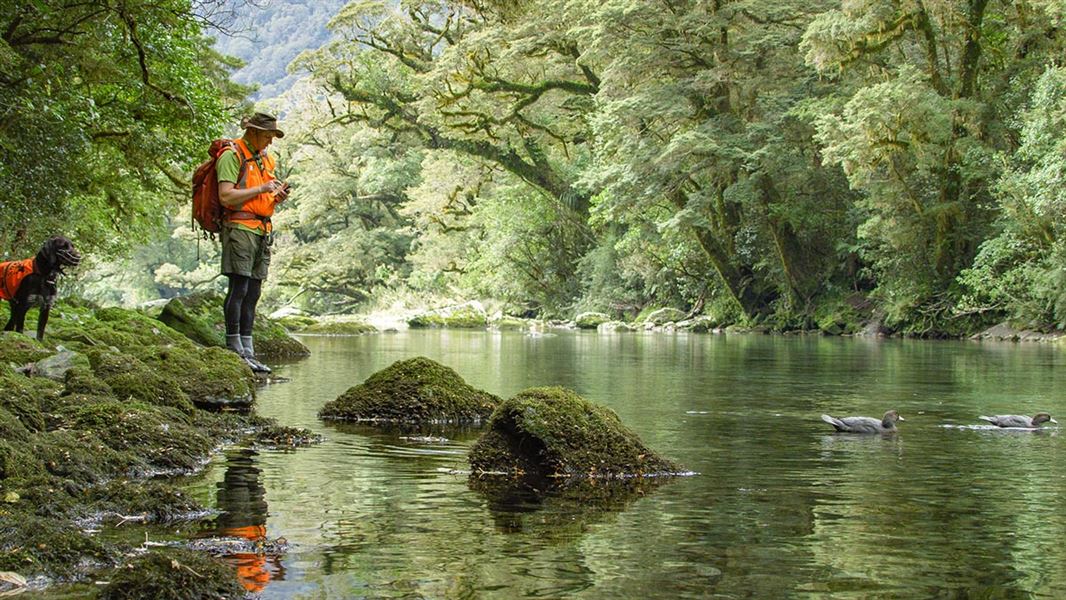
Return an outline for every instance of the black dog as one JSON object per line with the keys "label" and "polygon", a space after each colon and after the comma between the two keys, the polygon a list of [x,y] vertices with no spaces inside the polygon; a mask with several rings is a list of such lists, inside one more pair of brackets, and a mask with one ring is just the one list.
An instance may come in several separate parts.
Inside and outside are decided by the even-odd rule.
{"label": "black dog", "polygon": [[25,316],[34,298],[40,299],[41,303],[37,329],[37,339],[42,341],[50,310],[57,296],[57,280],[64,266],[77,266],[82,258],[70,240],[61,236],[56,236],[45,242],[34,258],[25,260],[0,263],[0,298],[9,300],[11,305],[11,316],[4,328],[5,331],[23,332]]}

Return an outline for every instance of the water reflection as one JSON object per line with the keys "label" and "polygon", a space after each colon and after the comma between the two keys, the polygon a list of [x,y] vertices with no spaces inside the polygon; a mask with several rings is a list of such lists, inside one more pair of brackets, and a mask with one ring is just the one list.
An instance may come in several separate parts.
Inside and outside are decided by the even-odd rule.
{"label": "water reflection", "polygon": [[671,479],[667,477],[639,478],[617,481],[578,480],[560,483],[540,478],[513,479],[498,477],[480,477],[473,475],[468,478],[469,487],[486,499],[487,505],[498,531],[505,533],[535,533],[538,537],[565,539],[585,531],[589,526],[609,519],[613,513],[624,511],[634,501],[647,495]]}
{"label": "water reflection", "polygon": [[223,480],[217,483],[216,507],[221,513],[213,523],[210,535],[238,539],[244,542],[236,547],[237,551],[226,554],[223,558],[236,567],[239,580],[246,590],[253,593],[262,591],[272,579],[284,579],[284,569],[279,555],[267,555],[264,547],[267,543],[267,530],[268,506],[266,500],[266,490],[261,481],[263,471],[256,466],[257,451],[238,447],[226,452],[226,464]]}
{"label": "water reflection", "polygon": [[[429,331],[357,338],[308,338],[311,358],[278,368],[291,381],[262,390],[259,412],[325,434],[325,443],[291,454],[250,455],[261,487],[245,493],[270,502],[269,531],[294,543],[261,594],[264,599],[377,597],[778,598],[979,598],[1066,597],[1066,462],[1066,437],[1055,430],[1015,432],[972,428],[977,415],[1040,411],[1065,414],[1066,355],[1049,346],[759,336],[633,335],[603,336],[578,332],[532,338],[521,334]],[[563,385],[613,410],[651,447],[699,474],[645,492],[589,499],[526,490],[482,491],[452,470],[467,468],[466,456],[479,430],[396,432],[323,423],[316,418],[319,407],[390,363],[422,354],[456,370],[468,383],[504,398],[532,386]],[[836,435],[818,418],[822,413],[879,414],[896,407],[908,419],[892,437]],[[267,513],[260,501],[250,512]]]}

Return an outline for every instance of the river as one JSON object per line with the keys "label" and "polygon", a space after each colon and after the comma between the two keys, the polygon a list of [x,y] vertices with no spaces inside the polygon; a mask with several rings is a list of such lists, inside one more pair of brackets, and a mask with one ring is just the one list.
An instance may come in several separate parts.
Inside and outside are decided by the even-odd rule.
{"label": "river", "polygon": [[[258,411],[285,424],[307,427],[326,436],[322,445],[296,451],[230,451],[216,459],[191,490],[202,502],[225,511],[214,526],[231,532],[264,527],[269,539],[284,538],[291,548],[279,557],[239,557],[246,585],[266,598],[916,598],[1066,598],[1066,436],[1053,427],[1040,432],[991,430],[977,426],[979,414],[1048,412],[1066,418],[1064,354],[1053,346],[811,337],[564,333],[554,335],[431,330],[358,337],[303,337],[313,356],[275,369],[292,381],[270,385],[259,393]],[[455,369],[467,382],[504,398],[530,386],[562,385],[611,408],[653,448],[697,473],[630,494],[583,502],[564,495],[492,497],[471,489],[461,470],[478,431],[421,431],[442,440],[414,440],[410,434],[328,424],[315,417],[322,405],[393,361],[425,355]],[[878,416],[894,408],[906,419],[896,436],[836,436],[819,414]]]}

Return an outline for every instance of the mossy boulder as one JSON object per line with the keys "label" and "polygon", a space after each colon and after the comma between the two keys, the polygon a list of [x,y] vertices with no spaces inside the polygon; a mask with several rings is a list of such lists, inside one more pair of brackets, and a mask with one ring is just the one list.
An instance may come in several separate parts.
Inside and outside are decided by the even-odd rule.
{"label": "mossy boulder", "polygon": [[484,309],[480,304],[472,302],[466,304],[434,310],[415,316],[407,321],[410,328],[454,328],[481,329],[488,326],[488,317]]}
{"label": "mossy boulder", "polygon": [[676,308],[666,307],[648,311],[645,315],[644,311],[636,320],[637,322],[650,323],[654,325],[662,325],[671,322],[676,322],[684,320],[686,316],[685,312]]}
{"label": "mossy boulder", "polygon": [[307,326],[302,329],[300,333],[320,335],[364,335],[378,332],[377,328],[361,320],[322,320]]}
{"label": "mossy boulder", "polygon": [[35,340],[19,333],[8,331],[0,332],[0,367],[22,367],[30,363],[34,363],[51,355],[53,352]]}
{"label": "mossy boulder", "polygon": [[[213,292],[192,294],[171,299],[163,308],[158,319],[198,344],[205,346],[225,347],[225,326],[223,314],[223,297]],[[262,357],[305,356],[310,354],[309,348],[291,336],[281,324],[262,315],[257,315],[254,326],[253,335],[257,355]]]}
{"label": "mossy boulder", "polygon": [[452,369],[424,357],[399,361],[369,377],[365,382],[351,388],[335,400],[327,403],[318,413],[321,418],[329,420],[393,423],[469,423],[482,421],[490,415],[499,403],[499,398],[470,386]]}
{"label": "mossy boulder", "polygon": [[316,318],[305,315],[293,314],[295,315],[287,315],[276,319],[276,322],[291,332],[301,332],[308,327],[314,325],[319,322]]}
{"label": "mossy boulder", "polygon": [[622,333],[635,331],[634,327],[622,321],[609,321],[600,324],[597,328],[598,333]]}
{"label": "mossy boulder", "polygon": [[554,478],[620,478],[678,473],[681,469],[678,465],[647,448],[635,433],[626,427],[615,413],[609,409],[589,402],[570,390],[557,387],[530,388],[505,401],[493,414],[487,430],[475,444],[469,455],[470,464],[475,474],[486,473]]}
{"label": "mossy boulder", "polygon": [[521,331],[530,330],[532,321],[515,317],[505,316],[501,316],[490,321],[490,327],[496,330],[503,331]]}
{"label": "mossy boulder", "polygon": [[601,323],[605,323],[611,320],[609,315],[598,312],[584,312],[577,315],[574,320],[578,328],[583,329],[597,329]]}
{"label": "mossy boulder", "polygon": [[138,600],[150,598],[156,600],[233,600],[245,597],[245,590],[240,584],[236,571],[221,560],[206,554],[178,548],[170,548],[148,553],[125,563],[109,577],[109,582],[100,596],[101,600]]}

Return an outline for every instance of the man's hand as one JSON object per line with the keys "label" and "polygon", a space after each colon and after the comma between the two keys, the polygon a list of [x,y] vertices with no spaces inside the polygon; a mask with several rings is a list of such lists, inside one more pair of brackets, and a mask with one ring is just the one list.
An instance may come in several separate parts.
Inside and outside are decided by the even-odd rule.
{"label": "man's hand", "polygon": [[270,184],[276,184],[272,190],[274,194],[276,203],[280,203],[286,199],[290,192],[290,187],[288,183],[277,181],[279,180],[272,180]]}

